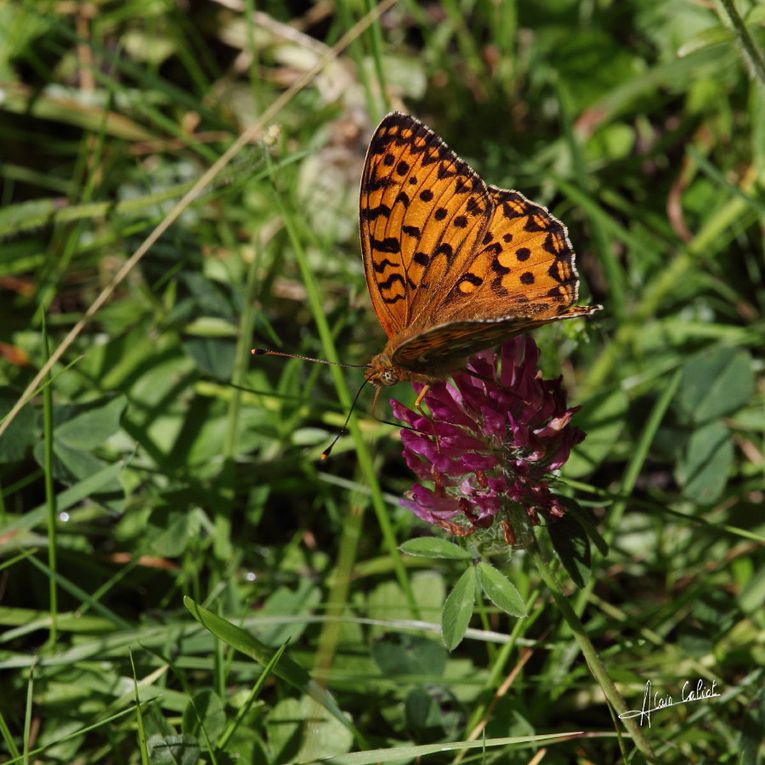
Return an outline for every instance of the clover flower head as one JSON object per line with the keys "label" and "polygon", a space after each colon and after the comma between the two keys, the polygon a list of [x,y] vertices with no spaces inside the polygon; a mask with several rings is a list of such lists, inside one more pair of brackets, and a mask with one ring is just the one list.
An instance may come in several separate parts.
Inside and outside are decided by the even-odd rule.
{"label": "clover flower head", "polygon": [[508,543],[515,543],[525,519],[531,524],[538,524],[540,515],[552,518],[564,515],[564,506],[549,488],[550,475],[567,461],[571,448],[585,437],[583,432],[569,423],[577,408],[567,408],[565,393],[560,379],[543,380],[537,366],[539,350],[531,337],[517,336],[504,343],[499,352],[484,351],[472,356],[465,370],[453,374],[451,383],[435,381],[423,399],[430,415],[410,409],[392,399],[393,414],[409,426],[401,431],[405,462],[421,482],[414,485],[401,502],[421,519],[462,537],[493,526],[498,522]]}

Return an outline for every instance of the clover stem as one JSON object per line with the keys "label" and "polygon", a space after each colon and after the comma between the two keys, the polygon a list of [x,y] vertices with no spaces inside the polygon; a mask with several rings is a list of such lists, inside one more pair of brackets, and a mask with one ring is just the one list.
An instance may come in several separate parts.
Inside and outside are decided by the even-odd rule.
{"label": "clover stem", "polygon": [[[626,703],[610,677],[603,662],[589,638],[582,623],[562,592],[550,566],[550,560],[535,537],[534,546],[537,554],[533,556],[541,576],[549,590],[561,614],[571,630],[584,656],[591,673],[602,689],[608,701],[619,715],[627,712]],[[641,729],[633,719],[626,718],[622,720],[635,745],[651,765],[659,764],[650,744],[643,734]]]}

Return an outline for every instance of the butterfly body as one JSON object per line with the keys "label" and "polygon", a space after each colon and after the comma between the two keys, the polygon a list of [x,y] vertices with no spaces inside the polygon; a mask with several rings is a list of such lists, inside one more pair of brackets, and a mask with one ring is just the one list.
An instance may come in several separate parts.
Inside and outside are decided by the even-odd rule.
{"label": "butterfly body", "polygon": [[389,339],[384,350],[369,363],[367,380],[382,387],[406,380],[426,382],[446,377],[475,352],[498,344],[506,338],[556,320],[591,315],[601,306],[575,306],[579,283],[574,254],[565,226],[541,206],[530,201],[518,192],[488,185],[431,130],[410,116],[395,112],[385,116],[373,135],[365,161],[360,190],[360,240],[367,284],[376,314]]}

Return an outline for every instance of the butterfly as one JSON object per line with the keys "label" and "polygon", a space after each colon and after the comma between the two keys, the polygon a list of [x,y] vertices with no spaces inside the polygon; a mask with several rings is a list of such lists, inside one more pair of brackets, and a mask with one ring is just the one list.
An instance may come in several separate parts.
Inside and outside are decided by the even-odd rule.
{"label": "butterfly", "polygon": [[389,340],[368,366],[367,381],[381,387],[409,379],[428,383],[464,366],[469,355],[500,343],[503,339],[553,321],[588,316],[601,309],[600,305],[576,306],[579,284],[574,252],[565,226],[545,209],[517,192],[489,185],[448,147],[436,133],[410,115],[394,112],[385,117],[374,132],[366,155],[360,187],[360,241],[367,285],[376,315]]}

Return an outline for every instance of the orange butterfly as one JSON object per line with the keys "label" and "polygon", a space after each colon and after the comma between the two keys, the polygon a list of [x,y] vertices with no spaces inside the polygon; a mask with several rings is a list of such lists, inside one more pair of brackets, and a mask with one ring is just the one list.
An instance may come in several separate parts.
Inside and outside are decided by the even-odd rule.
{"label": "orange butterfly", "polygon": [[602,306],[576,306],[579,283],[574,254],[565,226],[543,207],[533,203],[518,192],[488,185],[430,129],[410,116],[395,111],[385,117],[375,131],[368,148],[360,187],[360,236],[366,279],[375,312],[389,339],[383,351],[371,360],[366,380],[382,387],[406,380],[429,382],[462,367],[471,354],[545,323],[592,314]]}

